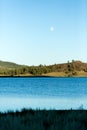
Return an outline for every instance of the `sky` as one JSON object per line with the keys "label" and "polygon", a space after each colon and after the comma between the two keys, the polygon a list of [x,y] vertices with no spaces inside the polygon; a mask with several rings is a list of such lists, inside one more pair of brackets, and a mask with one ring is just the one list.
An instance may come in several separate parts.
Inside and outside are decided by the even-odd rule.
{"label": "sky", "polygon": [[34,65],[44,64],[46,65],[58,63],[61,63],[73,60],[80,60],[84,62],[87,62],[87,0],[0,0],[0,60],[7,61],[15,62],[19,64]]}

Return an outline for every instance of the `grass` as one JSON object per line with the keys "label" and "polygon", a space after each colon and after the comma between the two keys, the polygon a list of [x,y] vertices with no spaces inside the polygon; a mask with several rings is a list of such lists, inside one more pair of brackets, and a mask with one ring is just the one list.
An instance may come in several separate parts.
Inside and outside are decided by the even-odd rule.
{"label": "grass", "polygon": [[42,75],[45,76],[49,76],[52,77],[50,76],[57,77],[68,77],[70,75],[70,77],[87,77],[87,72],[81,71],[76,71],[77,74],[76,75],[72,75],[71,73],[59,72],[52,72],[45,74]]}
{"label": "grass", "polygon": [[51,73],[43,74],[43,76],[47,76],[60,77],[66,77],[66,74],[63,72],[49,72]]}
{"label": "grass", "polygon": [[28,110],[24,109],[20,112],[18,111],[14,112],[0,113],[0,130],[87,130],[87,111],[85,110],[34,110],[30,109]]}
{"label": "grass", "polygon": [[77,76],[82,77],[87,77],[87,72],[82,71],[78,71],[77,74]]}

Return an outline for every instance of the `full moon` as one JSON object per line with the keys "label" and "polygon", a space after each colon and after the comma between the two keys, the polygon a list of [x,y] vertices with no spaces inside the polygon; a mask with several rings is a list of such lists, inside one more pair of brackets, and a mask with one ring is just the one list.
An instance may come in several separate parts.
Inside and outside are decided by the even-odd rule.
{"label": "full moon", "polygon": [[52,25],[50,28],[51,33],[52,32],[54,31],[54,27]]}

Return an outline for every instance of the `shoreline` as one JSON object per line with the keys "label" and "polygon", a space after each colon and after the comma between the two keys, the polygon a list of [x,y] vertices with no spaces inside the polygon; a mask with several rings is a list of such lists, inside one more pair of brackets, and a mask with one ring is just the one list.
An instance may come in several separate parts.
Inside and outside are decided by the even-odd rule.
{"label": "shoreline", "polygon": [[79,130],[86,130],[87,128],[87,110],[39,110],[27,109],[23,109],[20,111],[15,111],[17,112],[10,111],[3,113],[0,112],[0,130],[18,130],[16,129],[25,130],[30,130],[28,129],[33,130],[74,130],[72,129]]}
{"label": "shoreline", "polygon": [[0,76],[0,78],[87,78],[87,76]]}

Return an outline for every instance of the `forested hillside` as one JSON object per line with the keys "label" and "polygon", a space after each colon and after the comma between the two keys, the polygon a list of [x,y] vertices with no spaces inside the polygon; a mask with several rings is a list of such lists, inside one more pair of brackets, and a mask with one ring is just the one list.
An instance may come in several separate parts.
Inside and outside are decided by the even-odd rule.
{"label": "forested hillside", "polygon": [[15,63],[7,62],[0,61],[0,76],[60,76],[65,77],[69,76],[67,77],[74,76],[87,76],[87,63],[84,63],[80,61],[74,61],[74,60],[70,62],[69,61],[66,63],[61,64],[47,65],[49,66],[45,65],[33,66],[19,65]]}

